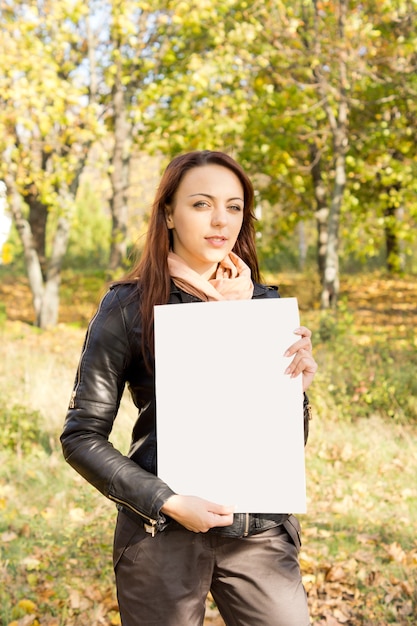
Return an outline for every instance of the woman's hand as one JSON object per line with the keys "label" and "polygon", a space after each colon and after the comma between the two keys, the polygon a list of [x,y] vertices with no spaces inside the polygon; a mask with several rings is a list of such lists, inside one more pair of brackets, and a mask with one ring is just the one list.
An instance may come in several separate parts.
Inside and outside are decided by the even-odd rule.
{"label": "woman's hand", "polygon": [[221,526],[230,526],[233,522],[233,517],[234,507],[220,505],[210,502],[198,497],[191,496],[173,495],[165,502],[160,511],[175,520],[187,529],[196,533],[201,532],[205,533],[211,528]]}
{"label": "woman's hand", "polygon": [[285,371],[285,374],[291,375],[292,378],[302,374],[303,378],[303,392],[307,389],[313,380],[318,367],[312,355],[311,331],[307,328],[302,326],[294,331],[295,334],[300,336],[301,338],[289,347],[284,356],[289,357],[295,355],[292,361]]}

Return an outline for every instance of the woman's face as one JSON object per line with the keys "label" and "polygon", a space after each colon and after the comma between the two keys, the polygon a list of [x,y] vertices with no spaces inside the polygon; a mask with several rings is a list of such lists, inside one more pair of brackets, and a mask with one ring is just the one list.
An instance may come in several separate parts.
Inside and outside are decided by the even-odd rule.
{"label": "woman's face", "polygon": [[173,251],[179,256],[196,272],[208,279],[213,276],[218,264],[233,249],[243,223],[244,205],[244,190],[238,177],[228,168],[215,164],[209,164],[191,169],[184,176],[177,190],[172,205],[167,207],[167,224],[173,235]]}

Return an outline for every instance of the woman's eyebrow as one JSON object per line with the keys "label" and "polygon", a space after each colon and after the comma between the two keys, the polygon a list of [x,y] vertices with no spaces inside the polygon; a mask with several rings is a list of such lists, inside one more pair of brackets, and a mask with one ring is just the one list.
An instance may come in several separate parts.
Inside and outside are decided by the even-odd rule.
{"label": "woman's eyebrow", "polygon": [[[203,196],[208,198],[212,200],[214,199],[214,196],[211,195],[206,193],[201,192],[199,193],[191,194],[187,197]],[[244,201],[243,198],[239,197],[232,197],[226,200],[229,202],[233,200],[239,200],[242,202]]]}

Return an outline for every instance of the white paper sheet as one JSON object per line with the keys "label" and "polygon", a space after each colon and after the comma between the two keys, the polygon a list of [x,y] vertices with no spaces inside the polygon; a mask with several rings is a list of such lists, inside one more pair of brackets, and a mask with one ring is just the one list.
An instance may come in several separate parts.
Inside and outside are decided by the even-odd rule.
{"label": "white paper sheet", "polygon": [[300,325],[297,300],[292,298],[162,305],[155,307],[156,395],[157,405],[158,474],[176,493],[198,496],[220,504],[235,505],[236,512],[281,513],[304,513],[306,509],[302,392],[301,376],[293,379],[283,373],[292,359],[283,356],[284,351],[299,338],[292,332]]}

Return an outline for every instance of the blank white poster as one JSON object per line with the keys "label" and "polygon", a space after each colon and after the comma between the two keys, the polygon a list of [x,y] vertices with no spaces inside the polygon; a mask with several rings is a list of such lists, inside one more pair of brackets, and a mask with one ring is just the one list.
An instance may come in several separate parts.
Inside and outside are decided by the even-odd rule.
{"label": "blank white poster", "polygon": [[292,379],[284,373],[292,358],[284,357],[285,350],[299,338],[293,332],[300,324],[297,300],[293,298],[269,299],[175,304],[155,306],[156,395],[158,452],[158,474],[176,493],[201,497],[216,503],[235,506],[237,512],[278,513],[305,513],[306,507],[302,390],[301,376]]}

